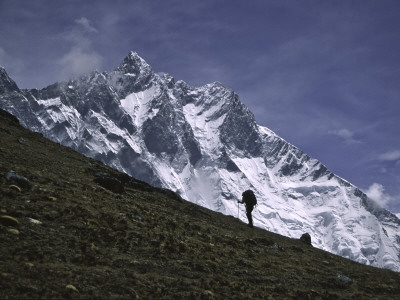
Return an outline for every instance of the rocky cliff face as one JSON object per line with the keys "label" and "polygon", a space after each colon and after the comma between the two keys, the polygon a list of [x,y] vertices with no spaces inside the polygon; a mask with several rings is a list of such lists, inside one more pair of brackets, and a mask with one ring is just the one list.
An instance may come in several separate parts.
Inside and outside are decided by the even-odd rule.
{"label": "rocky cliff face", "polygon": [[399,233],[400,220],[393,214],[377,205],[356,187],[332,173],[322,164],[287,142],[268,129],[257,124],[253,115],[241,101],[236,93],[217,82],[200,87],[192,87],[181,81],[176,82],[170,75],[155,73],[149,65],[132,51],[112,73],[94,72],[87,76],[55,84],[39,90],[21,90],[7,75],[4,69],[0,69],[0,107],[15,115],[24,126],[62,144],[73,148],[86,155],[100,160],[113,167],[148,183],[176,191],[185,199],[220,212],[245,219],[243,208],[238,216],[237,201],[243,191],[250,188],[255,191],[259,204],[254,213],[255,225],[287,236],[298,238],[305,232],[311,233],[312,245],[363,263],[400,271],[400,237]]}

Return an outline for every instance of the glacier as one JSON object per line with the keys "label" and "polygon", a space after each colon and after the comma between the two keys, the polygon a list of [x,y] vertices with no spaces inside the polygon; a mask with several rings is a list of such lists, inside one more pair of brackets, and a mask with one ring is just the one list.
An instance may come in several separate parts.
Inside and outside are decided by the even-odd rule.
{"label": "glacier", "polygon": [[48,138],[107,164],[136,178],[157,186],[175,191],[187,200],[227,215],[231,215],[247,222],[244,209],[237,204],[244,190],[252,189],[257,197],[259,206],[252,212],[255,226],[293,238],[298,238],[307,231],[311,236],[313,246],[364,264],[400,271],[400,221],[398,217],[380,206],[354,185],[334,174],[320,162],[286,141],[268,128],[258,125],[252,113],[240,100],[236,93],[219,82],[215,82],[199,87],[193,87],[164,73],[156,73],[136,52],[131,52],[113,72],[96,72],[64,82],[59,82],[42,89],[19,89],[17,85],[7,74],[4,68],[0,68],[0,107],[16,116],[22,125],[31,130],[39,132]]}

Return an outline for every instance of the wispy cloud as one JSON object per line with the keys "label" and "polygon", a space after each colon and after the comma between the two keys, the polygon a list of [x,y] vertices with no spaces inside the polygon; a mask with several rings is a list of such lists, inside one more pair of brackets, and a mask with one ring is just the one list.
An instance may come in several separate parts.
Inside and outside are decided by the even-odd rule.
{"label": "wispy cloud", "polygon": [[385,193],[385,189],[383,185],[378,183],[374,183],[364,192],[366,193],[368,197],[375,201],[383,207],[387,208],[390,203],[391,202],[395,200],[395,198],[389,194]]}
{"label": "wispy cloud", "polygon": [[58,62],[61,67],[60,75],[61,79],[65,79],[85,74],[97,69],[101,68],[103,61],[103,57],[98,53],[92,49],[92,43],[91,36],[98,33],[98,30],[91,24],[90,20],[84,17],[77,19],[75,19],[73,27],[65,34],[65,39],[73,44],[70,49]]}
{"label": "wispy cloud", "polygon": [[385,161],[395,161],[400,160],[400,150],[392,150],[394,151],[389,151],[382,154],[378,156],[378,160]]}
{"label": "wispy cloud", "polygon": [[332,130],[327,133],[337,136],[341,138],[348,144],[353,144],[360,143],[360,141],[355,138],[355,133],[352,131],[348,129],[344,128],[337,130]]}
{"label": "wispy cloud", "polygon": [[76,76],[88,73],[99,68],[101,65],[103,58],[97,53],[93,51],[89,52],[84,50],[78,46],[74,47],[59,60],[59,64],[62,66],[61,77],[66,78]]}
{"label": "wispy cloud", "polygon": [[90,21],[87,18],[83,17],[79,18],[81,19],[77,19],[76,18],[75,23],[82,26],[84,30],[86,30],[88,32],[94,33],[98,32],[97,29],[92,26]]}
{"label": "wispy cloud", "polygon": [[7,69],[7,71],[16,72],[17,72],[23,69],[24,65],[24,63],[20,60],[15,58],[4,50],[1,46],[0,48],[0,66],[6,67]]}

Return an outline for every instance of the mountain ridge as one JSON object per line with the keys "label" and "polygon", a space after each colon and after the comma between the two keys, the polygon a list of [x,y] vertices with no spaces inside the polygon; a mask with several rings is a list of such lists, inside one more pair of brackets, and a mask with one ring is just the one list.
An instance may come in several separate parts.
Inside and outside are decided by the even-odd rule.
{"label": "mountain ridge", "polygon": [[[253,114],[240,100],[238,95],[218,82],[198,87],[191,87],[182,81],[176,81],[167,74],[155,73],[149,65],[134,52],[130,53],[113,72],[94,72],[89,75],[52,85],[40,90],[15,90],[6,92],[1,95],[0,107],[14,114],[26,128],[41,132],[47,137],[62,144],[73,148],[86,155],[100,160],[113,167],[148,183],[176,191],[185,199],[228,215],[237,215],[237,201],[243,190],[254,188],[260,204],[254,213],[255,225],[291,237],[298,237],[305,232],[310,232],[315,246],[357,261],[400,271],[400,237],[397,233],[400,226],[400,221],[395,215],[378,206],[356,187],[331,172],[320,162],[312,158],[268,129],[257,124]],[[245,216],[242,211],[238,217],[244,220]]]}
{"label": "mountain ridge", "polygon": [[0,274],[0,298],[33,299],[86,299],[90,298],[165,299],[244,299],[284,298],[293,299],[397,299],[400,294],[400,273],[364,265],[310,246],[298,239],[293,239],[258,228],[249,228],[244,222],[181,199],[176,193],[148,185],[69,148],[53,142],[36,133],[23,128],[15,117],[0,109],[0,195],[2,200],[0,206],[0,260],[2,268]]}

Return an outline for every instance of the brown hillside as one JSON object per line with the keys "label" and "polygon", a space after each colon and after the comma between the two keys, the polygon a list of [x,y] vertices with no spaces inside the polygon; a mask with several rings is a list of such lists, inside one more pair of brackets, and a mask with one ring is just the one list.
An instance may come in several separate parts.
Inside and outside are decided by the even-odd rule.
{"label": "brown hillside", "polygon": [[183,200],[174,193],[152,187],[118,172],[92,159],[87,158],[68,148],[61,146],[23,128],[7,113],[0,111],[0,246],[0,298],[101,298],[174,299],[178,298],[235,299],[400,299],[400,273],[362,265],[308,246],[298,240],[291,239],[257,228],[251,229],[237,219],[214,212]]}

